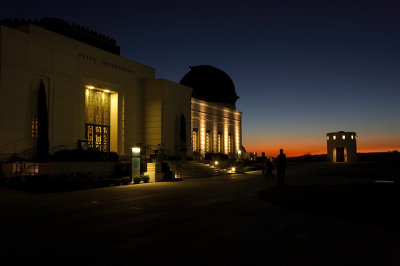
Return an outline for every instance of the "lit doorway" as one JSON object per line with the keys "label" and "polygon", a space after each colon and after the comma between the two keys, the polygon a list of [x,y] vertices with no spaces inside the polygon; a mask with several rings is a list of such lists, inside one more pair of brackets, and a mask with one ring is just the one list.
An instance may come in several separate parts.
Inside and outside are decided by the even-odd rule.
{"label": "lit doorway", "polygon": [[88,142],[88,146],[89,148],[105,152],[113,151],[117,151],[117,124],[118,94],[106,89],[97,88],[93,86],[86,86],[85,101],[85,135]]}
{"label": "lit doorway", "polygon": [[336,150],[336,162],[345,162],[345,156],[344,147],[337,147]]}

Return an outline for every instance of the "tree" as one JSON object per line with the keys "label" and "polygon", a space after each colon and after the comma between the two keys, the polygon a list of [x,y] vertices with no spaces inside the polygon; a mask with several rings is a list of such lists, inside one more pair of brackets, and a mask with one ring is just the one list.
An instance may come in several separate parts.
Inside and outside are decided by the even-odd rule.
{"label": "tree", "polygon": [[38,98],[38,128],[37,151],[37,159],[42,162],[48,159],[49,142],[48,129],[48,118],[46,90],[42,80],[39,87]]}

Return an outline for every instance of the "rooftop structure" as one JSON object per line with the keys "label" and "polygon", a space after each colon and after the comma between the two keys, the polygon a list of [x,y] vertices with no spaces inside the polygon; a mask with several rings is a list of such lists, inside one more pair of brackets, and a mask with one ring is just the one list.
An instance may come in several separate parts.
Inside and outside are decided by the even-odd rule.
{"label": "rooftop structure", "polygon": [[235,87],[230,77],[223,71],[215,67],[208,65],[200,65],[198,66],[190,66],[191,70],[181,79],[180,83],[189,87],[193,88],[193,92],[192,97],[200,100],[219,103],[226,104],[231,107],[235,108],[235,104],[237,99],[239,98],[236,93]]}

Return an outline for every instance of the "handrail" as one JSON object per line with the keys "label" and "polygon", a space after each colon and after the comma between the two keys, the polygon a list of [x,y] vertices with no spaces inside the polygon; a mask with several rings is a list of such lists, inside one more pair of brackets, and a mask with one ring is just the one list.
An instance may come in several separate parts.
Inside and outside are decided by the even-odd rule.
{"label": "handrail", "polygon": [[15,145],[16,144],[26,139],[26,137],[24,137],[17,140],[15,140],[11,142],[5,144],[1,146],[0,145],[0,150],[2,150],[9,146]]}
{"label": "handrail", "polygon": [[12,154],[12,155],[7,156],[1,159],[0,158],[0,162],[4,162],[8,160],[13,157],[19,157],[19,156],[24,154],[25,160],[27,160],[27,156],[28,152],[31,152],[35,150],[35,149],[36,148],[32,147],[30,148],[29,148],[21,152]]}
{"label": "handrail", "polygon": [[58,151],[65,150],[66,150],[69,148],[65,145],[58,145],[56,146],[55,146],[49,149],[48,152],[49,154],[54,153]]}
{"label": "handrail", "polygon": [[[28,153],[31,153],[35,151],[35,147],[31,147],[23,151],[6,156],[5,157],[0,159],[0,162],[4,162],[8,160],[13,157],[19,157],[22,155],[23,155],[22,157],[26,160],[28,160]],[[60,150],[67,149],[69,148],[65,145],[58,145],[53,147],[48,150],[49,154],[52,153],[54,153]]]}

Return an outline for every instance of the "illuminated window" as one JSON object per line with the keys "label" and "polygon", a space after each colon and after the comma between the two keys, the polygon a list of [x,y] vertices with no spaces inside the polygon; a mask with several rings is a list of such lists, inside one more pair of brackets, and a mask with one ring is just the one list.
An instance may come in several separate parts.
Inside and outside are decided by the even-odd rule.
{"label": "illuminated window", "polygon": [[197,151],[199,149],[198,144],[198,129],[196,128],[194,128],[192,134],[193,147],[193,151]]}
{"label": "illuminated window", "polygon": [[208,130],[206,132],[205,142],[206,140],[206,152],[210,152],[211,150],[211,132],[212,131]]}
{"label": "illuminated window", "polygon": [[32,120],[31,131],[32,137],[33,139],[37,139],[38,133],[38,122],[37,117],[33,117]]}
{"label": "illuminated window", "polygon": [[355,136],[351,135],[351,139],[354,139],[354,137]]}
{"label": "illuminated window", "polygon": [[342,139],[345,140],[345,135],[342,135]]}
{"label": "illuminated window", "polygon": [[108,152],[110,151],[110,109],[111,97],[109,93],[105,93],[102,91],[87,88],[86,93],[86,137],[88,141],[88,147],[101,151]]}
{"label": "illuminated window", "polygon": [[222,132],[218,132],[217,137],[217,151],[218,153],[222,153],[222,145],[223,141],[222,136]]}
{"label": "illuminated window", "polygon": [[334,134],[333,139],[334,140],[336,140],[336,136]]}
{"label": "illuminated window", "polygon": [[329,140],[329,136],[327,136],[327,140]]}
{"label": "illuminated window", "polygon": [[233,153],[233,146],[232,135],[233,134],[229,133],[228,138],[228,152],[229,154]]}

